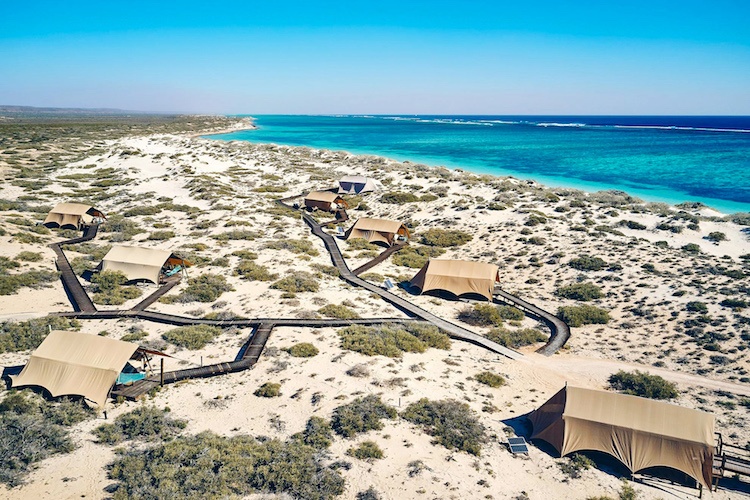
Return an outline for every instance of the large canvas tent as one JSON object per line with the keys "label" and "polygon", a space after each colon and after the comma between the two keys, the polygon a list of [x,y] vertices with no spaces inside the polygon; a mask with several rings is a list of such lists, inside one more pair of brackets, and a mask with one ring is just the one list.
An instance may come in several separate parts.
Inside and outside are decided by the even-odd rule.
{"label": "large canvas tent", "polygon": [[567,386],[528,416],[533,426],[532,439],[541,439],[551,444],[563,456],[576,451],[587,450],[600,451],[615,457],[634,473],[650,467],[669,467],[683,472],[709,488],[711,484],[714,447],[714,416],[707,413],[645,398],[603,391]]}
{"label": "large canvas tent", "polygon": [[330,211],[334,208],[334,205],[342,206],[345,208],[348,206],[344,200],[338,194],[328,191],[314,191],[307,194],[304,200],[305,207],[312,209],[315,208],[319,210]]}
{"label": "large canvas tent", "polygon": [[89,205],[74,203],[59,203],[50,211],[44,221],[44,226],[75,229],[79,229],[82,223],[89,223],[93,222],[94,218],[106,218],[102,212]]}
{"label": "large canvas tent", "polygon": [[409,232],[405,225],[400,222],[386,219],[360,218],[356,222],[350,229],[345,237],[348,239],[363,238],[370,242],[380,242],[391,246],[397,236],[401,236],[405,238],[409,238]]}
{"label": "large canvas tent", "polygon": [[67,331],[52,331],[34,352],[26,365],[18,375],[11,377],[12,387],[27,386],[39,386],[48,390],[53,397],[64,395],[80,395],[92,401],[101,407],[106,401],[108,393],[117,379],[118,375],[138,347],[134,344],[100,336]]}
{"label": "large canvas tent", "polygon": [[128,281],[147,280],[158,284],[163,266],[175,266],[190,267],[191,263],[175,255],[171,251],[127,246],[113,246],[100,263],[100,270],[120,271],[127,277]]}
{"label": "large canvas tent", "polygon": [[445,290],[457,296],[468,294],[477,294],[483,296],[489,300],[492,300],[495,283],[498,279],[498,266],[480,262],[457,260],[430,259],[411,281],[411,285],[419,288],[423,293],[433,290]]}
{"label": "large canvas tent", "polygon": [[373,179],[362,176],[344,176],[339,181],[339,185],[338,194],[356,194],[375,191],[376,187],[375,182]]}

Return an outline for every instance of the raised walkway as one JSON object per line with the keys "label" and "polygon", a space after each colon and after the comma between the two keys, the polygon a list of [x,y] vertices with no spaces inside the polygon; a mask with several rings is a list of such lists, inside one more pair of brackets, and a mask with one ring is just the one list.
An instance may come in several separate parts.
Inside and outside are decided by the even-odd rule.
{"label": "raised walkway", "polygon": [[57,255],[56,263],[57,267],[61,274],[62,283],[68,297],[75,311],[79,311],[92,312],[97,310],[93,303],[79,281],[61,247],[65,245],[71,245],[91,240],[97,235],[98,229],[98,224],[94,224],[85,226],[83,236],[55,243],[49,245]]}

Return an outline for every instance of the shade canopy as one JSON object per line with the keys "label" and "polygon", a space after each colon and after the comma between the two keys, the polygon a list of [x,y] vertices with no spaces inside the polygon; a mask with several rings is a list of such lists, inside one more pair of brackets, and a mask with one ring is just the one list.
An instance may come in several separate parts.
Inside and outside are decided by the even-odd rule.
{"label": "shade canopy", "polygon": [[376,188],[375,182],[373,179],[362,176],[355,176],[351,175],[349,176],[345,176],[340,179],[338,193],[341,194],[357,194],[367,192],[373,192]]}
{"label": "shade canopy", "polygon": [[56,227],[78,229],[82,223],[91,223],[94,217],[105,217],[103,213],[89,205],[74,203],[59,203],[50,211],[44,221],[44,225],[51,227]]}
{"label": "shade canopy", "polygon": [[11,377],[11,383],[13,387],[34,385],[45,388],[54,397],[65,395],[80,395],[103,407],[109,391],[117,379],[118,375],[138,347],[136,344],[99,336],[67,331],[52,331],[34,352],[20,374]]}
{"label": "shade canopy", "polygon": [[338,194],[328,191],[314,191],[307,194],[304,201],[306,208],[315,208],[322,210],[330,211],[334,203],[346,207],[347,205],[345,201]]}
{"label": "shade canopy", "polygon": [[714,445],[714,416],[704,412],[650,399],[604,391],[567,386],[561,390],[543,405],[528,416],[533,426],[532,439],[541,439],[551,444],[563,456],[576,451],[587,450],[601,451],[617,458],[632,472],[659,466],[672,468],[683,472],[707,487],[711,486]]}
{"label": "shade canopy", "polygon": [[405,237],[409,237],[409,232],[405,225],[400,222],[386,219],[360,218],[356,222],[350,229],[347,235],[347,239],[363,238],[370,242],[381,242],[391,246],[397,234]]}
{"label": "shade canopy", "polygon": [[163,267],[168,264],[188,267],[192,264],[166,250],[126,246],[113,246],[101,262],[101,270],[121,271],[129,281],[140,280],[147,280],[158,284],[160,274]]}
{"label": "shade canopy", "polygon": [[492,300],[495,283],[498,279],[498,266],[492,264],[470,261],[456,260],[430,259],[411,281],[411,285],[419,288],[422,293],[432,290],[444,290],[459,296],[465,294],[477,294]]}

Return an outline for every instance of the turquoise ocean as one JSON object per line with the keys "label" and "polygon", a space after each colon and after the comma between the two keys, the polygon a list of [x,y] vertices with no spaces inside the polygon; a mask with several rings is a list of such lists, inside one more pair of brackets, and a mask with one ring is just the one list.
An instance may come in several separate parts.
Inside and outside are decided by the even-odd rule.
{"label": "turquoise ocean", "polygon": [[347,151],[352,153],[378,155],[404,161],[533,180],[549,186],[571,187],[587,191],[620,190],[649,201],[661,201],[674,204],[689,201],[698,201],[724,212],[750,212],[750,117],[666,116],[467,116],[361,115],[309,116],[299,115],[254,115],[258,129],[210,136],[214,139],[270,143]]}

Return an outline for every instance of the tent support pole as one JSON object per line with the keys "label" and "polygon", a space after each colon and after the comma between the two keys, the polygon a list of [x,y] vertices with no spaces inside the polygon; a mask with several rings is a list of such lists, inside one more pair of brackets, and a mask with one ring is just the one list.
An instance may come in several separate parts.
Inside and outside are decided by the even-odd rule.
{"label": "tent support pole", "polygon": [[160,386],[163,386],[164,384],[164,360],[163,356],[160,360]]}

